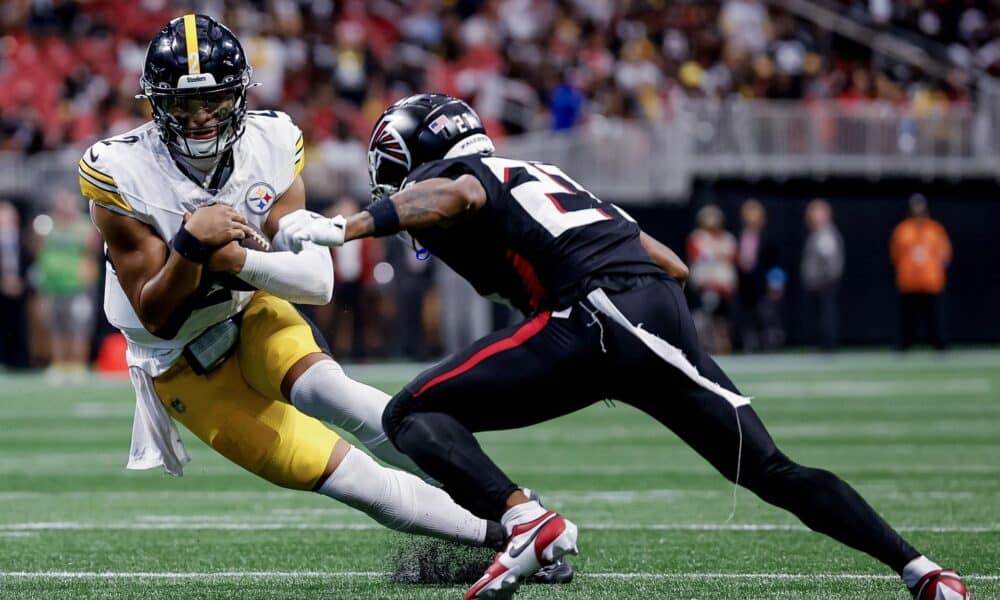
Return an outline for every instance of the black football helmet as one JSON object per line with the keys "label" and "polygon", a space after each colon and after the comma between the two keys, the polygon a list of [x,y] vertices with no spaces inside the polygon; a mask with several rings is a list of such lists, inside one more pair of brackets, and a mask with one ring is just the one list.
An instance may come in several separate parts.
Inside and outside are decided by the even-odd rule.
{"label": "black football helmet", "polygon": [[228,28],[210,17],[200,14],[190,14],[171,20],[153,39],[148,48],[140,81],[141,95],[150,101],[154,120],[164,141],[172,151],[182,156],[195,159],[217,156],[231,147],[244,132],[246,117],[246,91],[250,85],[252,71],[240,42]]}
{"label": "black football helmet", "polygon": [[430,161],[472,154],[493,154],[494,145],[488,136],[477,113],[464,101],[442,94],[419,94],[402,99],[385,110],[374,126],[368,146],[369,174],[373,195],[390,194],[398,190],[406,176],[417,167]]}

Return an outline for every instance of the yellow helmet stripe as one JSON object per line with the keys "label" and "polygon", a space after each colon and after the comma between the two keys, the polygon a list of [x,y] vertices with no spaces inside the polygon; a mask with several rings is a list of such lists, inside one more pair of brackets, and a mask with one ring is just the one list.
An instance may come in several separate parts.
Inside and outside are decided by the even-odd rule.
{"label": "yellow helmet stripe", "polygon": [[188,70],[188,74],[196,74],[200,73],[200,65],[198,45],[195,14],[188,14],[184,16],[184,23]]}

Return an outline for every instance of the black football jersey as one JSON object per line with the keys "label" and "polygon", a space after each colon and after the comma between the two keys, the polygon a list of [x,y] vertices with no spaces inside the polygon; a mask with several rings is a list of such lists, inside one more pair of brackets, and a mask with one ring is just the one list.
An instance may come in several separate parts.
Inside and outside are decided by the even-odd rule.
{"label": "black football jersey", "polygon": [[473,174],[486,190],[487,202],[480,210],[470,212],[447,224],[411,231],[417,241],[471,283],[481,295],[505,300],[526,314],[567,306],[601,282],[619,275],[665,275],[644,250],[639,241],[640,228],[626,213],[610,203],[604,203],[553,165],[488,156],[472,155],[426,163],[413,171],[402,185],[437,177],[457,178],[463,174]]}

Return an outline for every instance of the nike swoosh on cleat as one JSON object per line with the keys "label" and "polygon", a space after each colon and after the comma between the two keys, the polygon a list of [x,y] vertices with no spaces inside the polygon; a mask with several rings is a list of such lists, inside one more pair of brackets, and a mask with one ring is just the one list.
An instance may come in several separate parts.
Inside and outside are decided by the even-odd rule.
{"label": "nike swoosh on cleat", "polygon": [[536,527],[527,540],[520,545],[511,549],[509,552],[510,558],[516,558],[523,553],[526,548],[532,544],[539,533],[548,523],[559,516],[558,514],[554,514],[543,522],[543,523]]}

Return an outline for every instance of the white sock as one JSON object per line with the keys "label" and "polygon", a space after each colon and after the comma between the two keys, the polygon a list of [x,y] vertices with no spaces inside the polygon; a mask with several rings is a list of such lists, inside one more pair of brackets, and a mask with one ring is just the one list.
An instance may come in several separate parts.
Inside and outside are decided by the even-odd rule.
{"label": "white sock", "polygon": [[907,588],[912,589],[923,576],[929,572],[936,570],[940,570],[942,567],[922,555],[909,562],[903,569],[901,576]]}
{"label": "white sock", "polygon": [[529,502],[513,506],[504,513],[501,518],[501,523],[508,535],[512,532],[513,527],[519,524],[531,521],[543,515],[547,512],[537,501],[529,501]]}
{"label": "white sock", "polygon": [[352,447],[335,470],[320,487],[318,492],[361,510],[380,523],[390,528],[407,533],[427,535],[477,546],[483,545],[488,523],[455,503],[447,493],[422,481],[413,475],[381,466],[365,453]]}
{"label": "white sock", "polygon": [[296,379],[290,393],[292,404],[303,412],[333,425],[352,434],[379,459],[414,474],[428,482],[434,483],[433,479],[423,473],[409,457],[397,450],[384,433],[381,420],[384,409],[391,398],[382,391],[352,379],[345,374],[341,366],[331,359],[318,362],[310,367]]}

